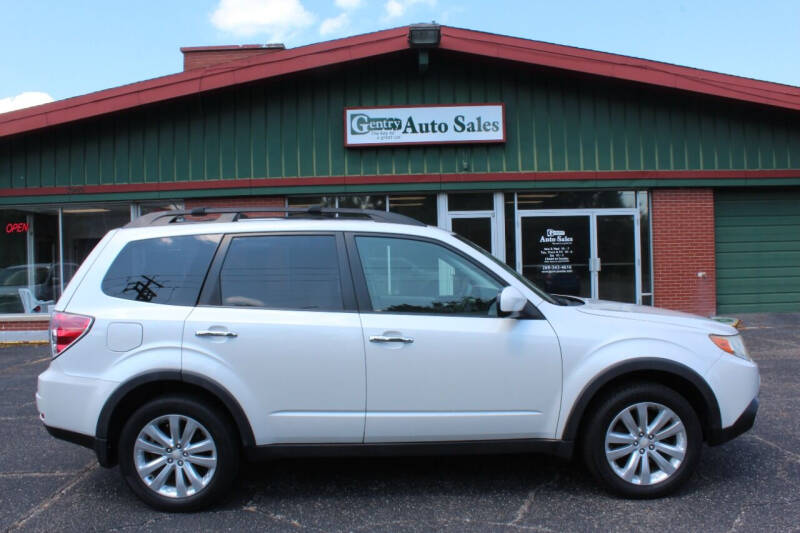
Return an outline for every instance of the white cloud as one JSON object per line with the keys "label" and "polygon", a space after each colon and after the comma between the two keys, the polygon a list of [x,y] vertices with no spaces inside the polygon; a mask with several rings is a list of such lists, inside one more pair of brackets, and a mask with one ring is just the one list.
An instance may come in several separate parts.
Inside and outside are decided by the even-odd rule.
{"label": "white cloud", "polygon": [[435,6],[437,0],[389,0],[384,4],[386,18],[396,18],[404,16],[409,8],[416,4],[425,4],[431,7]]}
{"label": "white cloud", "polygon": [[363,0],[335,0],[335,5],[340,8],[346,10],[350,10],[358,8],[363,4]]}
{"label": "white cloud", "polygon": [[314,22],[315,17],[312,13],[305,9],[300,0],[219,0],[219,4],[210,17],[212,24],[220,30],[227,31],[239,36],[251,36],[259,34],[266,34],[271,41],[282,41],[291,36],[297,31],[311,26]]}
{"label": "white cloud", "polygon": [[0,113],[4,113],[20,109],[52,102],[54,99],[48,94],[44,92],[24,92],[12,97],[0,98]]}
{"label": "white cloud", "polygon": [[323,36],[339,33],[349,25],[349,18],[347,13],[341,13],[340,15],[326,19],[320,24],[319,33]]}

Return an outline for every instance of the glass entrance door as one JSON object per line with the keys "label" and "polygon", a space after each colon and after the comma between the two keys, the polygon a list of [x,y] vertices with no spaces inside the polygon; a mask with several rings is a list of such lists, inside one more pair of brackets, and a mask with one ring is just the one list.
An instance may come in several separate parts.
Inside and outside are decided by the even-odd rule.
{"label": "glass entrance door", "polygon": [[582,209],[553,211],[535,210],[517,211],[517,270],[548,292],[632,303],[641,303],[640,249],[637,211],[626,209]]}
{"label": "glass entrance door", "polygon": [[547,292],[588,297],[592,297],[592,285],[590,268],[591,250],[591,217],[586,215],[549,217],[539,216],[522,217],[520,229],[522,260],[518,267],[522,274]]}
{"label": "glass entrance door", "polygon": [[633,303],[637,302],[637,286],[636,281],[638,276],[637,261],[637,248],[635,227],[635,217],[630,215],[596,215],[597,255],[599,262],[597,275],[598,279],[597,285],[598,291],[597,295],[598,299]]}
{"label": "glass entrance door", "polygon": [[493,253],[493,230],[492,226],[493,218],[490,216],[478,216],[474,217],[451,217],[451,231],[452,231],[468,239],[485,250]]}

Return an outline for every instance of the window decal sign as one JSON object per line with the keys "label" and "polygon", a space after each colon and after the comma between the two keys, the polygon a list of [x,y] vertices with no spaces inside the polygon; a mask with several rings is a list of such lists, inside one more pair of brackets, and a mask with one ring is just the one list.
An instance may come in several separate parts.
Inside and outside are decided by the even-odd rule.
{"label": "window decal sign", "polygon": [[573,237],[568,236],[564,230],[548,228],[545,233],[541,235],[539,241],[541,245],[540,253],[543,257],[542,264],[542,272],[548,273],[572,273]]}
{"label": "window decal sign", "polygon": [[351,147],[398,145],[471,143],[502,143],[506,141],[505,128],[505,111],[503,103],[440,106],[436,105],[427,106],[361,107],[345,108],[344,119],[344,132],[345,146]]}

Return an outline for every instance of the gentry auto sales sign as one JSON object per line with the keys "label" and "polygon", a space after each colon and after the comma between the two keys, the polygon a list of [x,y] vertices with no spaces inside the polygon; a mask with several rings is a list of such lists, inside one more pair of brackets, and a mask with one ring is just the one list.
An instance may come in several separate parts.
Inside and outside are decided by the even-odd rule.
{"label": "gentry auto sales sign", "polygon": [[505,143],[505,120],[503,104],[470,104],[470,105],[345,108],[345,146],[354,147],[385,145],[475,143]]}

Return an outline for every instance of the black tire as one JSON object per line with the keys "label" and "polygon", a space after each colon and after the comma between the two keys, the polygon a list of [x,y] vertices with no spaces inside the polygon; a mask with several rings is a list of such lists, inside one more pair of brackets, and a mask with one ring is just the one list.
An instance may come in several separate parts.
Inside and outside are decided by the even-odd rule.
{"label": "black tire", "polygon": [[[621,496],[638,499],[662,497],[676,490],[687,481],[699,461],[702,445],[702,431],[697,413],[683,396],[672,389],[656,383],[646,382],[636,382],[625,384],[601,397],[584,425],[585,431],[582,442],[584,459],[590,471],[607,489]],[[622,419],[616,418],[627,409],[641,403],[650,403],[648,413],[655,414],[659,412],[657,404],[671,410],[681,421],[686,434],[680,436],[668,437],[660,444],[684,448],[684,454],[674,472],[666,473],[678,459],[668,454],[658,452],[658,442],[651,443],[647,434],[630,444],[608,444],[611,453],[618,449],[626,453],[617,460],[617,469],[624,472],[625,467],[639,461],[634,470],[633,479],[628,481],[615,471],[606,453],[606,434],[614,421],[616,433],[621,433],[620,428],[626,428]],[[670,462],[667,468],[660,468],[654,457],[655,452]],[[661,480],[649,473],[652,468],[658,469],[659,476],[669,476]],[[647,461],[647,474],[644,470],[643,461]],[[631,447],[632,453],[621,449]],[[649,478],[652,484],[642,483]],[[637,460],[636,453],[641,455]]]}
{"label": "black tire", "polygon": [[[174,512],[185,512],[198,510],[220,501],[224,495],[228,494],[238,472],[240,451],[235,429],[228,416],[219,409],[197,397],[189,395],[169,395],[157,398],[143,405],[132,414],[122,429],[118,445],[118,454],[121,473],[132,491],[148,505],[159,510]],[[140,476],[136,466],[136,456],[158,460],[159,454],[143,455],[135,450],[135,445],[141,431],[152,422],[167,415],[179,415],[184,428],[187,417],[200,424],[198,440],[207,435],[213,442],[216,452],[202,452],[207,456],[214,456],[216,464],[214,469],[191,465],[193,474],[207,474],[206,485],[199,489],[190,488],[194,493],[181,497],[161,494],[150,488]],[[189,459],[183,467],[183,457],[176,456],[168,458],[173,473],[165,478],[177,487],[180,474],[183,486],[190,481],[189,474],[177,473],[179,459],[182,468],[189,468]],[[171,453],[181,453],[170,448]],[[162,470],[161,466],[153,475]]]}

